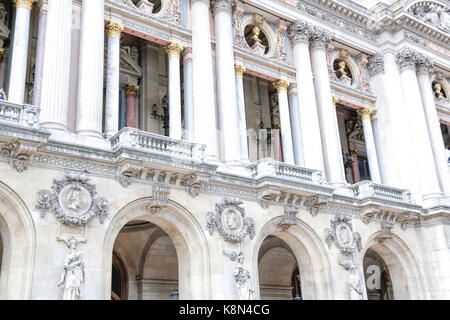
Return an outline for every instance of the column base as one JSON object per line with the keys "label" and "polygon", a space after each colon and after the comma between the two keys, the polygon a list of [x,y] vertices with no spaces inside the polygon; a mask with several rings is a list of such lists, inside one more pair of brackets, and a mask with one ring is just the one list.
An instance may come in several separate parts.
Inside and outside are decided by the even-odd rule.
{"label": "column base", "polygon": [[118,133],[118,131],[106,131],[105,134],[105,138],[108,139],[112,138],[112,137]]}
{"label": "column base", "polygon": [[354,197],[354,193],[353,192],[349,187],[350,185],[346,183],[338,182],[340,183],[332,183],[332,186],[336,188],[335,189],[333,192],[333,195],[344,196],[350,197]]}
{"label": "column base", "polygon": [[422,197],[423,202],[422,206],[423,204],[424,209],[428,209],[436,207],[445,206],[450,206],[450,198],[449,198],[445,196],[441,193],[433,193],[431,194],[427,194]]}
{"label": "column base", "polygon": [[44,123],[40,123],[41,128],[47,129],[51,131],[65,132],[69,132],[67,125],[59,123],[53,122],[42,122]]}
{"label": "column base", "polygon": [[105,139],[102,133],[96,131],[88,130],[78,130],[80,131],[76,131],[76,134],[80,136],[95,138],[97,138],[103,140]]}

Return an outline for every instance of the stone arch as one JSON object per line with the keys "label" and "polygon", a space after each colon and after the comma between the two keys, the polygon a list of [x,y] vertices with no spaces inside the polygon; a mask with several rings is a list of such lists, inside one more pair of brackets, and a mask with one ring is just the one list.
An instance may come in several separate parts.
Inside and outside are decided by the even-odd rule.
{"label": "stone arch", "polygon": [[175,202],[170,201],[166,208],[162,209],[158,214],[152,215],[147,212],[147,208],[151,203],[152,197],[145,197],[133,201],[118,210],[116,215],[112,219],[105,236],[103,255],[103,279],[102,298],[107,299],[110,294],[111,286],[111,271],[112,254],[115,241],[121,229],[130,221],[136,219],[148,221],[160,227],[170,238],[176,248],[179,264],[179,280],[180,278],[179,289],[180,299],[209,299],[211,295],[211,289],[209,273],[209,251],[204,233],[201,227],[192,214],[183,207]]}
{"label": "stone arch", "polygon": [[[269,44],[269,48],[267,52],[264,56],[269,57],[273,57],[276,53],[277,41],[277,37],[275,33],[271,27],[264,18],[261,24],[258,24],[258,26],[265,35],[267,39]],[[245,33],[245,29],[248,25],[252,24],[254,18],[254,14],[249,14],[242,18],[241,28],[240,32],[244,37]]]}
{"label": "stone arch", "polygon": [[36,240],[36,233],[35,228],[31,214],[24,202],[15,192],[2,182],[0,182],[0,229],[3,245],[3,256],[0,274],[0,299],[12,299],[23,300],[31,298],[31,292]]}
{"label": "stone arch", "polygon": [[310,226],[297,218],[297,224],[292,226],[286,231],[282,231],[279,226],[283,218],[281,217],[276,217],[265,224],[262,228],[256,240],[255,250],[253,256],[253,261],[254,287],[256,292],[256,296],[260,298],[260,292],[258,283],[256,279],[259,279],[258,261],[259,253],[263,241],[270,235],[276,236],[286,243],[296,258],[300,271],[300,275],[302,286],[302,294],[305,300],[316,299],[333,299],[333,293],[331,283],[331,271],[326,251],[319,237]]}
{"label": "stone arch", "polygon": [[423,279],[420,274],[418,265],[411,251],[405,243],[398,236],[393,234],[392,239],[386,239],[380,244],[376,239],[379,233],[375,233],[369,237],[364,248],[361,253],[359,259],[360,265],[363,265],[363,260],[368,250],[371,249],[377,253],[383,260],[388,270],[391,277],[394,294],[395,299],[402,300],[417,300],[424,299],[422,279]]}

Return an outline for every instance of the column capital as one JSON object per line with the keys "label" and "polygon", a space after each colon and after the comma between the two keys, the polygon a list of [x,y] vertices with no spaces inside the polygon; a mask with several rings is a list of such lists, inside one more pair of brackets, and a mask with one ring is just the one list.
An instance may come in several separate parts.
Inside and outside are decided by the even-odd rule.
{"label": "column capital", "polygon": [[172,41],[165,47],[165,50],[169,57],[175,57],[180,58],[181,53],[184,49],[183,45],[180,44]]}
{"label": "column capital", "polygon": [[401,69],[405,69],[410,68],[415,69],[416,65],[416,61],[418,56],[418,52],[410,48],[405,48],[401,50],[401,51],[397,53],[396,57],[396,61],[400,68]]}
{"label": "column capital", "polygon": [[279,93],[287,92],[288,87],[290,86],[290,82],[289,81],[284,79],[281,79],[273,83],[273,85],[278,92]]}
{"label": "column capital", "polygon": [[246,71],[246,67],[243,65],[239,63],[235,63],[235,70],[236,78],[243,78],[243,75]]}
{"label": "column capital", "polygon": [[190,47],[185,47],[184,51],[183,52],[183,62],[184,64],[188,62],[192,61],[192,48]]}
{"label": "column capital", "polygon": [[350,155],[353,157],[357,157],[357,154],[358,150],[357,149],[354,149],[350,150]]}
{"label": "column capital", "polygon": [[27,8],[27,9],[31,10],[32,8],[33,3],[37,1],[35,0],[14,0],[14,2],[16,6],[16,8],[23,7]]}
{"label": "column capital", "polygon": [[309,45],[309,41],[314,29],[313,26],[301,20],[296,20],[296,21],[292,23],[288,26],[287,31],[288,36],[294,44],[297,43],[308,43]]}
{"label": "column capital", "polygon": [[48,14],[48,0],[39,0],[37,3],[37,5],[39,9],[39,16],[46,15]]}
{"label": "column capital", "polygon": [[359,109],[357,112],[361,119],[362,120],[370,120],[371,118],[372,113],[373,115],[373,110],[369,108],[361,108],[363,109]]}
{"label": "column capital", "polygon": [[328,32],[317,27],[313,27],[311,33],[311,48],[321,48],[325,49],[327,44],[327,43],[331,41],[331,33]]}
{"label": "column capital", "polygon": [[125,89],[126,95],[137,95],[139,91],[140,87],[136,85],[127,84],[127,86],[125,86]]}
{"label": "column capital", "polygon": [[106,22],[105,29],[108,38],[113,37],[120,39],[121,35],[121,34],[124,30],[124,25],[121,23],[110,20]]}
{"label": "column capital", "polygon": [[368,60],[367,69],[368,67],[369,74],[371,77],[374,76],[379,73],[384,72],[384,63],[383,56],[379,53],[369,57]]}
{"label": "column capital", "polygon": [[231,0],[211,0],[211,8],[213,13],[215,14],[222,10],[227,12],[231,14],[232,9],[231,8]]}
{"label": "column capital", "polygon": [[339,98],[335,96],[332,97],[332,102],[335,109],[337,106],[338,101],[339,103]]}
{"label": "column capital", "polygon": [[0,60],[3,58],[6,52],[6,49],[4,48],[0,48]]}
{"label": "column capital", "polygon": [[421,54],[418,54],[416,60],[416,72],[419,74],[432,74],[433,70],[433,64],[434,66],[433,60],[429,57],[425,55]]}

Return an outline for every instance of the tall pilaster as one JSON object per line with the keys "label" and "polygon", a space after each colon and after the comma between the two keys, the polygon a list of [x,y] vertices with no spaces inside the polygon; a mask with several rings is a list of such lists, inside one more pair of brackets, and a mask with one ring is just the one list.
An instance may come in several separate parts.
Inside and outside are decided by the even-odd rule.
{"label": "tall pilaster", "polygon": [[240,157],[243,162],[249,162],[249,155],[247,135],[247,124],[246,119],[245,100],[244,89],[243,76],[247,68],[243,64],[236,63],[235,66],[236,90],[237,105],[238,119],[239,135],[240,145]]}
{"label": "tall pilaster", "polygon": [[281,79],[273,84],[278,92],[278,99],[280,119],[281,135],[282,144],[283,162],[290,164],[295,164],[293,147],[292,140],[292,135],[290,119],[288,99],[287,90],[290,85],[290,83],[286,80]]}
{"label": "tall pilaster", "polygon": [[181,113],[181,89],[180,66],[180,59],[181,53],[184,48],[182,45],[175,42],[171,42],[166,48],[166,51],[168,55],[169,69],[169,89],[168,87],[169,95],[169,136],[174,139],[181,140],[182,136]]}
{"label": "tall pilaster", "polygon": [[217,89],[221,144],[223,161],[229,163],[239,163],[240,159],[240,147],[238,115],[236,97],[236,91],[233,44],[233,32],[231,12],[231,0],[212,0],[211,4],[214,16],[214,20],[216,41],[216,57]]}
{"label": "tall pilaster", "polygon": [[293,47],[293,58],[296,69],[296,81],[298,93],[298,107],[300,135],[305,168],[324,170],[324,161],[317,106],[311,63],[311,59],[309,49],[310,39],[313,29],[313,27],[299,20],[288,27],[288,35],[291,40]]}
{"label": "tall pilaster", "polygon": [[105,110],[105,135],[107,139],[113,136],[118,132],[119,126],[119,105],[120,75],[120,41],[121,35],[124,29],[124,25],[118,22],[112,21],[108,21],[105,28],[108,40],[107,67],[107,76]]}
{"label": "tall pilaster", "polygon": [[373,112],[370,108],[365,108],[358,111],[358,113],[361,118],[363,126],[365,141],[367,156],[368,157],[371,180],[376,183],[381,183],[381,178],[379,169],[379,165],[376,147],[373,133],[372,128],[371,120],[371,116]]}
{"label": "tall pilaster", "polygon": [[317,105],[322,141],[322,145],[324,157],[325,171],[329,182],[338,186],[344,186],[346,182],[341,145],[337,120],[337,116],[332,97],[326,57],[326,45],[331,39],[331,35],[324,31],[315,28],[311,36],[311,52],[312,68],[315,78],[314,82]]}
{"label": "tall pilaster", "polygon": [[190,141],[194,141],[193,114],[194,116],[193,93],[193,78],[192,55],[192,48],[185,48],[183,55],[183,64],[184,86],[184,116],[185,136],[185,140]]}
{"label": "tall pilaster", "polygon": [[37,42],[36,55],[35,70],[33,90],[33,97],[32,104],[36,106],[40,106],[42,87],[43,68],[44,60],[45,41],[46,35],[47,20],[48,8],[48,0],[40,0],[37,4],[39,9],[38,37]]}
{"label": "tall pilaster", "polygon": [[28,55],[29,30],[30,28],[30,15],[33,3],[37,0],[15,0],[16,10],[14,33],[14,39],[12,47],[12,56],[10,74],[8,99],[11,102],[19,104],[24,104],[24,97],[26,74]]}
{"label": "tall pilaster", "polygon": [[193,65],[193,87],[194,109],[194,141],[206,145],[206,157],[210,160],[217,160],[218,151],[217,146],[216,117],[215,96],[214,87],[213,68],[210,27],[210,0],[191,0],[192,39]]}
{"label": "tall pilaster", "polygon": [[78,89],[78,95],[76,131],[79,135],[101,138],[102,134],[103,97],[104,39],[104,0],[91,0],[82,2],[82,16],[81,29],[80,52],[80,63]]}
{"label": "tall pilaster", "polygon": [[295,162],[296,165],[303,167],[305,166],[303,151],[302,138],[301,121],[300,123],[299,106],[297,85],[298,84],[294,83],[289,86],[288,90],[289,106],[290,118],[291,122],[292,138],[294,154]]}
{"label": "tall pilaster", "polygon": [[125,87],[126,99],[126,127],[135,128],[137,128],[138,124],[138,100],[137,98],[139,90],[139,86],[129,84]]}
{"label": "tall pilaster", "polygon": [[420,91],[422,98],[422,103],[428,130],[431,145],[433,152],[436,167],[439,181],[441,186],[441,189],[445,195],[450,196],[450,178],[446,153],[441,131],[439,119],[437,113],[434,99],[432,91],[432,84],[430,78],[430,72],[433,67],[433,63],[431,59],[422,55],[420,55],[416,63],[418,80]]}
{"label": "tall pilaster", "polygon": [[[430,144],[430,140],[419,88],[418,80],[416,74],[416,64],[418,53],[410,48],[405,48],[397,54],[397,63],[400,68],[400,75],[403,88],[403,94],[404,100],[407,106],[406,110],[409,124],[410,124],[410,141],[414,141],[410,146],[414,152],[416,163],[416,173],[419,177],[419,182],[417,185],[418,190],[422,193],[424,202],[439,197],[441,193],[435,165],[432,148]],[[408,159],[408,161],[413,161],[413,159]]]}
{"label": "tall pilaster", "polygon": [[47,25],[45,39],[45,49],[43,58],[42,83],[40,102],[41,112],[40,119],[42,127],[57,130],[68,131],[69,84],[70,80],[71,45],[72,11],[72,0],[48,0],[48,6]]}

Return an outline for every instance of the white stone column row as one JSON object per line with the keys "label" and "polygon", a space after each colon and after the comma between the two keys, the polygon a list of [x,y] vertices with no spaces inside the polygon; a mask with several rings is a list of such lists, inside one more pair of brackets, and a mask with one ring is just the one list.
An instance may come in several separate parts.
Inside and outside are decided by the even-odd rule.
{"label": "white stone column row", "polygon": [[184,86],[184,113],[185,135],[185,139],[188,141],[194,141],[193,114],[194,116],[193,93],[193,79],[192,56],[192,48],[185,48],[183,55],[183,64]]}
{"label": "white stone column row", "polygon": [[40,106],[41,93],[42,89],[43,66],[44,60],[45,43],[46,35],[47,20],[48,8],[48,0],[39,0],[38,4],[39,10],[38,36],[37,42],[36,55],[35,70],[33,92],[33,97],[32,104],[36,106]]}
{"label": "white stone column row", "polygon": [[359,115],[362,121],[365,141],[366,149],[369,165],[371,180],[376,183],[381,183],[381,179],[379,167],[379,163],[377,153],[373,132],[371,120],[371,116],[373,112],[371,109],[365,108],[359,111]]}
{"label": "white stone column row", "polygon": [[247,68],[243,64],[236,63],[235,66],[236,90],[237,107],[238,119],[239,135],[240,147],[240,159],[245,163],[249,163],[249,155],[247,135],[246,113],[245,106],[245,100],[244,89],[243,76]]}
{"label": "white stone column row", "polygon": [[24,99],[26,76],[28,53],[29,34],[30,28],[30,15],[33,3],[37,0],[15,0],[16,9],[16,13],[14,31],[14,38],[12,48],[12,55],[8,93],[9,102],[20,104],[24,104]]}

